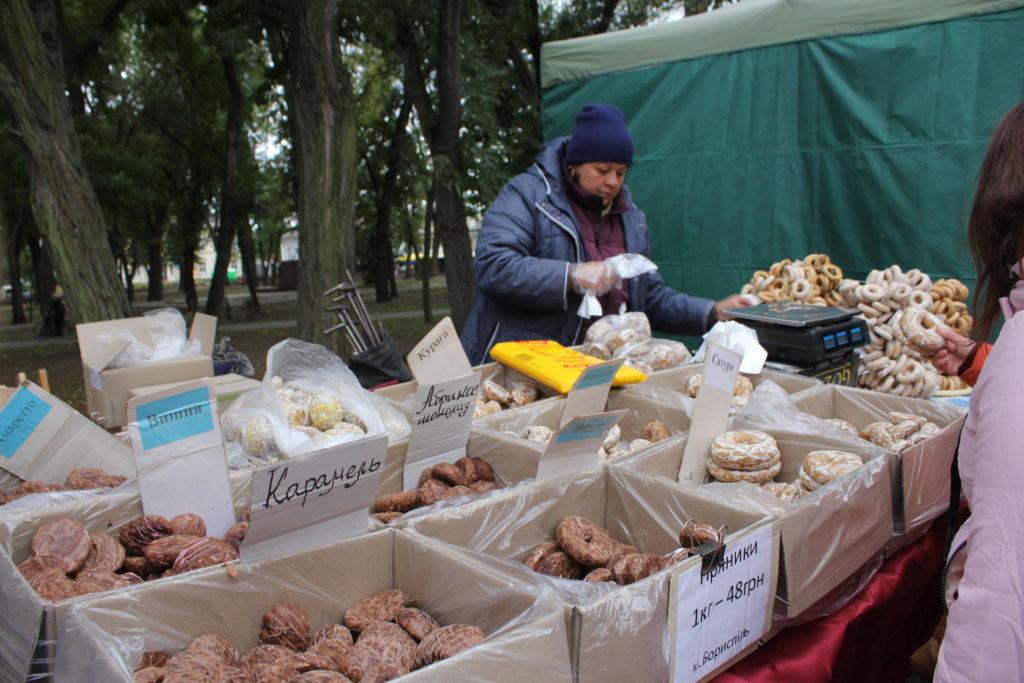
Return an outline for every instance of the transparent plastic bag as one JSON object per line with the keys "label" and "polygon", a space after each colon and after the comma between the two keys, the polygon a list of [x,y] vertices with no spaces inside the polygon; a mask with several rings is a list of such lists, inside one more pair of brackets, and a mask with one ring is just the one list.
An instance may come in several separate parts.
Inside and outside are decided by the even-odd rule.
{"label": "transparent plastic bag", "polygon": [[[620,280],[624,280],[657,270],[657,265],[641,254],[625,253],[608,258],[603,261]],[[602,311],[596,292],[586,291],[576,314],[583,318],[588,318],[600,315]]]}
{"label": "transparent plastic bag", "polygon": [[267,369],[261,388],[242,394],[221,417],[227,439],[241,442],[243,449],[254,465],[290,457],[386,432],[397,437],[409,432],[408,421],[395,409],[362,387],[354,375],[338,356],[324,347],[294,339],[289,339],[275,345],[267,353]]}
{"label": "transparent plastic bag", "polygon": [[139,341],[128,329],[121,329],[109,334],[105,334],[97,336],[97,347],[101,348],[114,342],[125,340],[131,343],[115,357],[108,367],[123,367],[148,362],[164,360],[199,353],[200,345],[198,340],[189,341],[184,316],[175,308],[163,308],[147,312],[145,316],[147,330],[152,346]]}
{"label": "transparent plastic bag", "polygon": [[606,360],[625,356],[627,365],[647,374],[685,364],[691,361],[690,353],[683,343],[672,340],[653,338],[649,321],[644,312],[626,312],[624,304],[619,313],[602,317],[589,328],[581,349],[584,353]]}

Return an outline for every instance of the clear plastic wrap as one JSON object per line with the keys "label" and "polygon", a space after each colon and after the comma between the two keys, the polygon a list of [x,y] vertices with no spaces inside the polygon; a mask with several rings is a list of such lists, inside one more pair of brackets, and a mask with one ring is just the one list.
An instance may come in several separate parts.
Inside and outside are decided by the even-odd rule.
{"label": "clear plastic wrap", "polygon": [[847,421],[859,430],[873,422],[887,420],[890,412],[904,413],[923,417],[940,428],[938,433],[898,454],[896,458],[897,475],[896,480],[902,483],[896,498],[896,532],[910,539],[927,528],[930,522],[947,510],[949,499],[949,473],[961,424],[966,411],[962,407],[943,402],[901,397],[862,389],[825,385],[793,399],[797,409],[820,418],[836,418]]}
{"label": "clear plastic wrap", "polygon": [[408,435],[408,421],[394,408],[362,387],[354,375],[337,356],[324,347],[289,338],[268,350],[266,372],[260,389],[243,394],[223,413],[222,422],[226,439],[240,442],[251,463],[256,466],[385,432],[396,439]]}
{"label": "clear plastic wrap", "polygon": [[[496,362],[492,362],[472,368],[481,373],[481,387],[485,386],[488,382],[492,382],[502,389],[511,393],[518,383],[527,382],[536,389],[536,398],[529,402],[521,405],[498,405],[494,412],[503,412],[520,409],[526,406],[532,406],[541,401],[563,398],[562,394],[543,384],[535,381],[518,371]],[[372,395],[381,397],[400,412],[406,419],[411,419],[415,408],[414,401],[418,385],[412,381],[375,390]],[[486,394],[481,393],[481,401]]]}
{"label": "clear plastic wrap", "polygon": [[[778,444],[781,455],[781,470],[774,481],[789,482],[796,480],[804,455],[815,450],[840,450],[855,454],[864,461],[864,466],[790,503],[783,501],[755,484],[713,482],[699,487],[712,495],[745,506],[754,506],[779,518],[784,549],[783,576],[778,597],[787,618],[802,614],[883,549],[891,536],[893,527],[891,471],[893,467],[892,456],[882,448],[840,430],[824,420],[798,410],[789,395],[770,381],[758,386],[748,407],[730,421],[729,430],[759,430],[769,433]],[[686,443],[685,435],[655,445],[616,465],[676,481]],[[830,604],[834,610],[852,596],[834,596]]]}
{"label": "clear plastic wrap", "polygon": [[[566,515],[581,515],[607,530],[616,540],[633,545],[642,552],[664,554],[678,548],[678,535],[684,524],[691,519],[727,526],[734,539],[770,520],[763,512],[721,501],[696,490],[676,487],[624,470],[605,468],[573,479],[567,478],[525,484],[485,502],[463,506],[414,521],[406,527],[427,537],[459,547],[477,562],[488,565],[513,580],[555,587],[574,623],[573,642],[578,643],[574,652],[580,681],[657,681],[669,679],[669,637],[667,628],[669,572],[664,569],[638,582],[622,586],[556,578],[533,572],[521,563],[536,545],[553,540],[558,521]],[[701,560],[694,558],[683,561],[690,567]]]}
{"label": "clear plastic wrap", "polygon": [[[137,490],[127,490],[100,496],[67,496],[58,503],[39,508],[26,509],[0,514],[0,583],[3,587],[3,599],[0,603],[0,619],[5,635],[0,641],[0,680],[24,680],[31,665],[47,671],[54,657],[54,644],[59,626],[71,604],[91,600],[101,596],[118,595],[176,579],[168,578],[69,599],[54,603],[47,601],[36,592],[16,567],[31,556],[31,541],[37,530],[45,524],[64,517],[69,517],[81,523],[89,533],[116,535],[122,525],[145,514]],[[230,481],[236,514],[248,503],[249,478],[235,477]],[[182,576],[225,571],[222,565],[190,571]],[[72,677],[58,680],[89,680]]]}
{"label": "clear plastic wrap", "polygon": [[583,353],[605,360],[626,357],[625,364],[639,370],[649,376],[653,373],[683,365],[691,361],[690,353],[683,343],[672,340],[653,338],[648,317],[642,312],[626,312],[624,305],[619,314],[606,315],[593,323],[588,330],[583,343],[579,348]]}
{"label": "clear plastic wrap", "polygon": [[[403,676],[401,680],[520,681],[524,680],[571,681],[565,619],[556,597],[537,586],[513,582],[458,554],[446,553],[436,545],[399,532],[389,530],[309,550],[304,553],[238,566],[236,578],[222,571],[174,580],[74,605],[61,626],[55,674],[58,680],[133,681],[132,670],[145,651],[164,650],[174,653],[183,650],[193,638],[204,633],[220,633],[242,652],[256,646],[260,616],[274,604],[285,601],[297,603],[307,611],[313,630],[340,621],[346,609],[371,593],[397,588],[442,624],[471,623],[484,631],[487,639],[455,656]],[[340,570],[346,580],[336,580]]]}
{"label": "clear plastic wrap", "polygon": [[[633,253],[624,253],[606,259],[602,262],[593,262],[578,264],[580,267],[603,266],[620,280],[624,280],[657,270],[657,265],[645,256]],[[585,318],[599,316],[603,310],[596,296],[605,293],[595,289],[595,281],[600,277],[596,274],[577,283],[576,291],[584,295],[577,312],[580,317]]]}
{"label": "clear plastic wrap", "polygon": [[181,312],[173,308],[160,308],[145,313],[146,327],[152,345],[141,342],[127,329],[121,329],[108,334],[102,334],[97,337],[97,345],[98,349],[115,342],[129,341],[129,345],[117,355],[107,368],[123,367],[200,353],[200,340],[189,340],[185,320]]}

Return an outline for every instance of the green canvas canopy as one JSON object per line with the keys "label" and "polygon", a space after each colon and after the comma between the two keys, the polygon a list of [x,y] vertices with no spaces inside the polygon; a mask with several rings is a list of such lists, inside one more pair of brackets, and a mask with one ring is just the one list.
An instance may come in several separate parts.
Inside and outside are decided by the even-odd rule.
{"label": "green canvas canopy", "polygon": [[924,270],[934,278],[957,277],[973,288],[974,276],[964,237],[976,174],[992,129],[1009,108],[1024,96],[1024,0],[745,0],[721,10],[658,25],[543,45],[544,128],[547,138],[571,133],[574,115],[588,102],[613,103],[626,113],[637,151],[627,180],[639,207],[647,213],[654,255],[667,282],[681,291],[717,298],[739,290],[753,274],[779,260],[824,252],[850,277],[862,279],[869,270],[895,264]]}

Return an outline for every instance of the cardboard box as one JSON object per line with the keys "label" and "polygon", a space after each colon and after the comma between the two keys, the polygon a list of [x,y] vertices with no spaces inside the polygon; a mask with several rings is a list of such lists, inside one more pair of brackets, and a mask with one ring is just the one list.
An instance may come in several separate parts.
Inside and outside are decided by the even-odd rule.
{"label": "cardboard box", "polygon": [[[16,567],[31,556],[31,540],[36,531],[45,524],[63,517],[70,517],[82,523],[90,533],[109,533],[115,535],[123,524],[144,514],[138,489],[126,492],[113,492],[107,495],[67,500],[40,508],[4,512],[0,507],[0,583],[4,597],[0,604],[0,632],[6,635],[0,639],[0,681],[24,680],[32,664],[45,666],[54,657],[54,645],[63,615],[70,603],[95,597],[100,594],[92,594],[54,603],[44,600],[28,583]],[[231,478],[231,488],[237,512],[248,503],[248,483],[241,478]],[[194,571],[193,573],[224,572],[222,565]],[[134,586],[112,591],[116,593],[140,587]]]}
{"label": "cardboard box", "polygon": [[[261,387],[261,381],[232,373],[223,375],[217,375],[210,378],[218,402],[221,410],[225,409],[229,403],[243,393]],[[129,389],[129,398],[134,398],[144,396],[173,387],[183,382],[173,382]]]}
{"label": "cardboard box", "polygon": [[388,530],[283,557],[237,566],[238,577],[230,577],[223,570],[198,576],[183,575],[116,594],[106,594],[76,603],[69,611],[60,633],[55,674],[58,680],[134,681],[132,670],[146,650],[165,650],[173,654],[185,648],[193,637],[206,633],[221,634],[242,652],[258,645],[261,615],[275,604],[286,600],[306,608],[314,629],[340,621],[348,607],[374,592],[398,588],[442,624],[469,623],[483,629],[488,638],[458,655],[402,677],[409,681],[571,681],[567,641],[562,613],[552,595],[537,592],[482,569],[459,555],[446,554],[434,545],[395,530]]}
{"label": "cardboard box", "polygon": [[[684,490],[626,470],[604,468],[577,479],[564,478],[529,484],[472,503],[408,522],[404,528],[459,549],[482,562],[491,562],[510,578],[554,587],[561,597],[569,627],[572,661],[580,681],[663,681],[669,679],[669,647],[668,610],[670,570],[665,570],[630,585],[597,584],[549,577],[531,571],[521,563],[535,545],[553,540],[559,519],[576,513],[607,529],[617,540],[633,545],[641,551],[665,554],[678,547],[678,533],[688,519],[729,526],[729,544],[772,522],[769,516],[750,508],[726,503],[700,491]],[[777,532],[773,527],[770,590],[774,594],[777,569]],[[771,598],[765,613],[749,615],[762,628],[770,622]],[[696,556],[683,562],[682,568],[690,568],[700,561]],[[738,651],[730,661],[747,653]]]}
{"label": "cardboard box", "polygon": [[[702,372],[703,364],[692,364],[660,372],[644,383],[614,390],[610,393],[607,410],[630,409],[647,418],[660,420],[674,432],[689,431],[691,420],[689,412],[693,410],[694,400],[686,394],[686,386],[691,376]],[[799,376],[765,370],[757,375],[742,375],[751,381],[755,391],[762,383],[770,381],[778,386],[788,395],[799,395],[803,392],[821,386],[820,382]]]}
{"label": "cardboard box", "polygon": [[[893,526],[890,453],[867,442],[790,430],[785,427],[759,427],[776,438],[781,453],[782,468],[775,480],[781,482],[796,481],[803,456],[812,450],[837,449],[857,454],[865,460],[865,467],[788,505],[753,484],[710,483],[696,488],[730,503],[757,507],[777,517],[781,532],[781,557],[777,612],[786,618],[800,615],[880,553],[891,535]],[[691,488],[676,483],[687,438],[685,434],[659,443],[612,466],[629,469],[668,480],[681,489]],[[751,428],[735,421],[733,429]]]}
{"label": "cardboard box", "polygon": [[868,390],[833,386],[823,386],[794,398],[794,404],[800,410],[820,418],[838,418],[846,420],[859,429],[874,421],[888,421],[888,413],[894,411],[923,416],[943,429],[939,434],[915,445],[901,454],[895,454],[894,518],[896,534],[912,537],[925,530],[931,521],[943,513],[948,507],[950,488],[950,469],[965,411],[960,407],[940,402],[901,397]]}
{"label": "cardboard box", "polygon": [[215,338],[217,318],[196,312],[189,334],[189,341],[199,340],[200,353],[170,359],[114,368],[107,367],[129,343],[123,340],[97,348],[99,335],[110,334],[125,328],[141,343],[151,344],[145,316],[76,325],[76,329],[83,366],[84,382],[89,415],[106,428],[126,425],[127,417],[126,405],[131,389],[213,376],[211,355]]}
{"label": "cardboard box", "polygon": [[[693,363],[659,371],[651,375],[645,382],[613,390],[617,392],[642,391],[647,388],[658,388],[669,389],[685,394],[688,380],[694,375],[703,372],[703,363]],[[821,385],[820,381],[811,377],[765,369],[757,375],[744,374],[756,388],[762,381],[771,381],[779,385],[785,391],[790,394],[795,394]]]}
{"label": "cardboard box", "polygon": [[[25,382],[12,399],[10,407],[0,406],[0,433],[10,434],[11,443],[7,443],[8,436],[3,439],[3,468],[0,472],[0,490],[7,491],[25,480],[38,480],[48,484],[63,484],[70,472],[77,468],[99,468],[112,475],[135,476],[135,468],[132,450],[128,444],[102,429],[62,401],[31,382]],[[18,430],[17,426],[25,420],[32,424],[32,428]]]}
{"label": "cardboard box", "polygon": [[[481,383],[488,380],[493,381],[508,389],[513,381],[527,381],[535,385],[538,390],[538,401],[563,398],[561,394],[513,369],[498,363],[494,362],[472,368],[481,373]],[[407,418],[411,418],[414,412],[413,400],[418,387],[417,381],[411,381],[376,389],[374,393],[381,396],[401,411]]]}

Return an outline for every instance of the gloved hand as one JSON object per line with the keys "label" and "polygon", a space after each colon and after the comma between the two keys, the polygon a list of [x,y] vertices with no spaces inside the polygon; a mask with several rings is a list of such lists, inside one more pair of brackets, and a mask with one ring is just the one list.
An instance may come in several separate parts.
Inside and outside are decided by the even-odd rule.
{"label": "gloved hand", "polygon": [[605,261],[590,261],[592,262],[570,263],[568,273],[570,285],[575,293],[599,296],[603,295],[621,284],[621,279]]}

